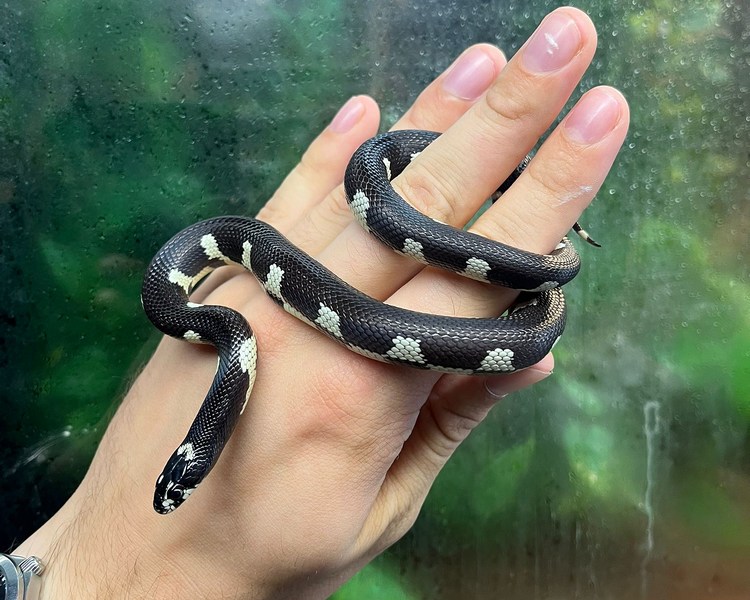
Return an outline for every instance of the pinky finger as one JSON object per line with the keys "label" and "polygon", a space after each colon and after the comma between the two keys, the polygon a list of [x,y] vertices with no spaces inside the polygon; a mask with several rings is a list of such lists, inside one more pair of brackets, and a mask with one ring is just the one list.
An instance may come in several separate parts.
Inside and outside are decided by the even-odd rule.
{"label": "pinky finger", "polygon": [[400,538],[413,523],[429,490],[443,466],[475,427],[484,420],[492,407],[502,398],[514,392],[530,386],[548,377],[552,372],[554,361],[553,354],[549,354],[533,367],[512,374],[488,377],[443,376],[437,384],[420,412],[411,435],[406,441],[398,458],[393,464],[386,477],[376,503],[375,518],[370,525],[381,524],[386,526],[380,531],[365,531],[369,538],[377,538],[384,548]]}
{"label": "pinky finger", "polygon": [[459,445],[486,416],[491,408],[501,399],[508,395],[537,383],[550,375],[554,366],[554,359],[551,353],[534,366],[511,374],[482,377],[444,376],[435,386],[428,400],[422,408],[411,436],[404,446],[399,463],[402,468],[412,453],[415,457],[413,468],[424,470],[423,477],[431,482]]}

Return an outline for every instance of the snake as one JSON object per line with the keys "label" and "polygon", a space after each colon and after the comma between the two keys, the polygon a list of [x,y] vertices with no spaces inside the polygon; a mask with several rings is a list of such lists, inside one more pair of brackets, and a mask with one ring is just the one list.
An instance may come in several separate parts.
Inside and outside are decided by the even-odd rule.
{"label": "snake", "polygon": [[[155,254],[144,275],[141,298],[146,317],[164,334],[190,342],[212,344],[219,355],[214,380],[188,431],[156,480],[153,507],[158,514],[171,513],[193,493],[215,464],[247,405],[256,375],[257,345],[252,329],[241,313],[224,306],[197,304],[189,299],[194,288],[212,271],[224,265],[240,265],[252,273],[270,298],[288,313],[356,353],[383,362],[448,373],[490,375],[517,371],[538,363],[561,337],[567,317],[562,286],[578,274],[581,259],[567,236],[548,254],[538,254],[515,248],[427,217],[402,198],[390,183],[440,134],[421,130],[399,130],[378,135],[364,142],[354,153],[345,171],[344,184],[347,202],[354,217],[366,231],[397,252],[426,264],[494,285],[521,290],[516,303],[505,314],[484,319],[421,313],[384,303],[356,289],[294,245],[272,226],[258,219],[241,216],[219,216],[196,223],[179,232]],[[491,197],[493,201],[510,188],[530,160],[526,157]],[[591,244],[597,245],[577,222],[573,229]]]}

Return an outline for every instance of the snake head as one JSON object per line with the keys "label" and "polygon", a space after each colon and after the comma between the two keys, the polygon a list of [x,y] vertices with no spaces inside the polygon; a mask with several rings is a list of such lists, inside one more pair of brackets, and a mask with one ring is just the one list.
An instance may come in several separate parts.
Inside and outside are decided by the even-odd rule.
{"label": "snake head", "polygon": [[191,443],[185,442],[171,456],[156,483],[153,504],[154,510],[160,514],[167,514],[173,511],[183,503],[196,488],[202,479],[201,470]]}

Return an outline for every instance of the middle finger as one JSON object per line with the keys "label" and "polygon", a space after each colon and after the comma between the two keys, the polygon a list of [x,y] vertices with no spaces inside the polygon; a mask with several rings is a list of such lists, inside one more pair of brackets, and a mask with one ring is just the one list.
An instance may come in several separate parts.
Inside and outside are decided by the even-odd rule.
{"label": "middle finger", "polygon": [[[596,44],[596,31],[585,13],[575,9],[565,8],[553,12],[545,19],[535,33],[503,71],[485,95],[452,127],[425,150],[393,183],[394,188],[420,211],[438,220],[457,226],[465,224],[487,198],[520,161],[558,114],[576,86],[593,56]],[[318,256],[319,260],[357,288],[377,298],[387,298],[424,267],[373,240],[353,222]],[[455,298],[444,297],[444,301],[436,299],[436,311],[455,312]],[[530,229],[545,223],[527,224]]]}

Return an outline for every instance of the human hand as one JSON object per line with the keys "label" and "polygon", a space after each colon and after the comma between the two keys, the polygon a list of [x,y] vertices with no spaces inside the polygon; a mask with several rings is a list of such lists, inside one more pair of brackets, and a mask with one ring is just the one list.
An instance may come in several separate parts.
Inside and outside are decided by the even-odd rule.
{"label": "human hand", "polygon": [[[552,369],[551,355],[531,369],[496,377],[458,377],[382,364],[354,355],[290,316],[269,300],[249,274],[229,266],[215,273],[193,296],[196,302],[229,306],[241,312],[253,326],[259,345],[258,375],[250,403],[215,469],[188,502],[169,518],[152,512],[153,480],[186,431],[208,388],[216,363],[213,351],[166,338],[127,396],[111,424],[84,481],[61,511],[17,550],[47,559],[43,598],[181,597],[324,598],[378,553],[401,537],[410,528],[436,475],[461,442],[501,396],[543,379]],[[514,168],[558,115],[592,58],[596,44],[594,27],[582,12],[567,8],[556,10],[507,66],[499,50],[486,44],[470,48],[422,94],[395,127],[446,131],[396,180],[393,187],[421,211],[439,220],[461,227]],[[382,247],[352,221],[341,185],[344,169],[355,148],[378,130],[378,109],[373,100],[362,96],[349,101],[258,215],[355,287],[381,300],[424,312],[470,316],[499,315],[515,294],[425,267]],[[608,87],[589,91],[540,149],[527,170],[499,202],[477,219],[471,231],[535,252],[547,252],[555,246],[597,192],[625,136],[629,114],[623,97]]]}

